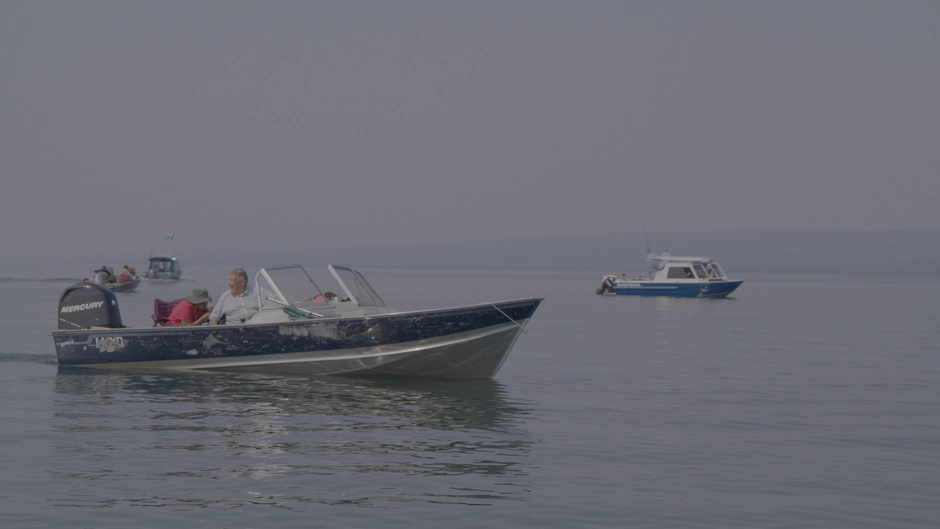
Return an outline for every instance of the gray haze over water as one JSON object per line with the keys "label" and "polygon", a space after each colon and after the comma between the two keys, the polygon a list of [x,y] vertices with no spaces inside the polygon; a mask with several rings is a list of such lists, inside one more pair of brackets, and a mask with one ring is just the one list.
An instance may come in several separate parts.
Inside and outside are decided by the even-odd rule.
{"label": "gray haze over water", "polygon": [[[122,260],[165,250],[160,237],[175,231],[178,254],[224,261],[253,252],[322,248],[383,248],[469,241],[513,241],[619,233],[694,233],[746,230],[911,230],[940,228],[940,105],[940,4],[933,2],[468,2],[85,2],[3,2],[0,7],[0,172],[6,189],[0,198],[0,243],[6,260],[60,262],[80,255]],[[643,251],[628,247],[624,258]]]}
{"label": "gray haze over water", "polygon": [[[818,527],[927,529],[939,519],[937,308],[940,262],[940,3],[923,1],[659,2],[265,2],[158,2],[0,2],[0,295],[0,422],[6,425],[0,459],[0,527],[333,526],[366,527]],[[169,232],[185,272],[180,283],[150,282],[119,298],[126,323],[148,326],[154,298],[174,299],[201,285],[218,297],[232,266],[335,262],[361,267],[388,303],[405,310],[528,296],[547,297],[495,380],[464,383],[162,373],[101,373],[56,368],[51,337],[58,295],[92,266],[144,266],[149,253],[163,253]],[[652,250],[712,257],[746,283],[728,300],[682,300],[595,296],[601,273],[639,273],[645,268],[646,230]]]}

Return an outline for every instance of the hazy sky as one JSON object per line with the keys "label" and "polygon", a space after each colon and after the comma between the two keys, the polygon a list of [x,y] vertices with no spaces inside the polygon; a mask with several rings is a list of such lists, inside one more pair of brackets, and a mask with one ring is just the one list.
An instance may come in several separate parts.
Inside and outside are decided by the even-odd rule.
{"label": "hazy sky", "polygon": [[70,253],[82,249],[108,253],[164,249],[163,234],[176,231],[175,248],[364,246],[640,231],[689,231],[822,228],[898,229],[940,227],[940,2],[934,1],[647,1],[564,1],[109,2],[0,1],[0,244],[7,256],[34,251]]}

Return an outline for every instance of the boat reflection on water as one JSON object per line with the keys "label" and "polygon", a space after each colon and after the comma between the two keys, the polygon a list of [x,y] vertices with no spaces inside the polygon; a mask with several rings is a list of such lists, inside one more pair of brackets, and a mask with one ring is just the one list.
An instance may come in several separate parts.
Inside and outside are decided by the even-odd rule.
{"label": "boat reflection on water", "polygon": [[[105,372],[60,366],[56,378],[56,426],[70,445],[61,449],[111,458],[115,450],[137,452],[124,458],[139,461],[140,468],[125,470],[136,478],[160,481],[181,476],[211,480],[246,478],[265,480],[279,494],[293,494],[283,502],[337,503],[347,501],[346,489],[367,490],[361,501],[369,505],[386,505],[386,501],[449,502],[474,505],[524,498],[518,496],[528,483],[532,440],[521,424],[530,407],[510,398],[503,384],[493,380],[447,381],[286,377],[262,374]],[[217,502],[201,497],[209,506],[229,508],[241,501],[228,497]],[[96,477],[94,468],[71,468],[68,475]],[[399,480],[395,476],[427,476],[431,481]],[[72,466],[94,461],[94,457],[69,461]],[[157,465],[150,459],[156,454],[169,461]],[[303,498],[296,497],[298,487],[306,491]]]}
{"label": "boat reflection on water", "polygon": [[453,381],[410,379],[291,377],[263,374],[102,372],[59,365],[56,380],[56,392],[60,394],[101,396],[119,394],[161,402],[203,402],[207,399],[232,406],[232,414],[248,412],[253,414],[261,410],[277,416],[316,415],[369,418],[373,420],[378,417],[420,419],[421,425],[437,429],[468,428],[491,430],[506,430],[516,426],[518,416],[526,414],[528,409],[517,403],[511,403],[502,384],[492,379]]}

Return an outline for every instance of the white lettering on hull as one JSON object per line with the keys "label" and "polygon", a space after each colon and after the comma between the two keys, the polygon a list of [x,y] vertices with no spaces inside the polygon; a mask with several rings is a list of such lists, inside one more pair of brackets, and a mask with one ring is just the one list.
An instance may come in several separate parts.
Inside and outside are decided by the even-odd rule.
{"label": "white lettering on hull", "polygon": [[101,352],[113,352],[125,348],[125,342],[123,337],[112,337],[95,337],[95,345]]}

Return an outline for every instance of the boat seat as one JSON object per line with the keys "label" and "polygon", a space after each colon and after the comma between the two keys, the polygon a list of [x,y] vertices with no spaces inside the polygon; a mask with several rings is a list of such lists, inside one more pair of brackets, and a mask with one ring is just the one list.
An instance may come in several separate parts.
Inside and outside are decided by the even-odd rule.
{"label": "boat seat", "polygon": [[154,327],[163,326],[168,320],[168,318],[174,307],[186,298],[181,298],[170,301],[165,301],[155,298],[154,301],[154,311],[152,317]]}

